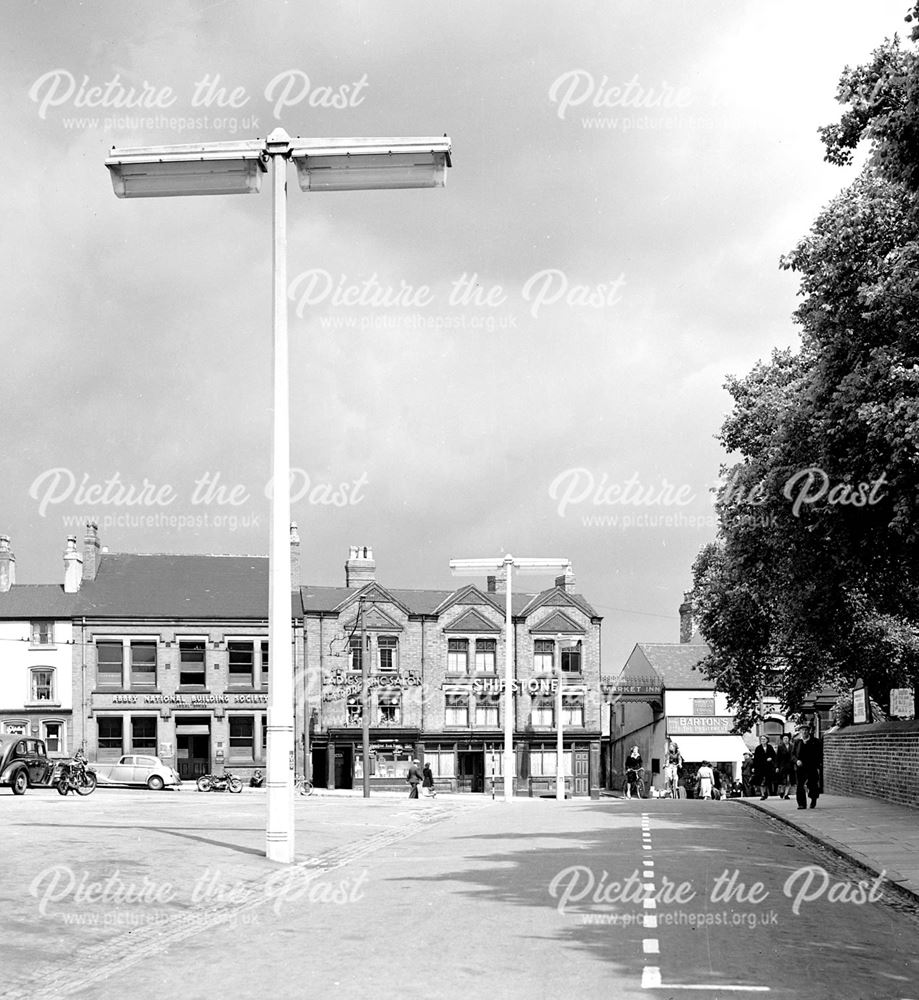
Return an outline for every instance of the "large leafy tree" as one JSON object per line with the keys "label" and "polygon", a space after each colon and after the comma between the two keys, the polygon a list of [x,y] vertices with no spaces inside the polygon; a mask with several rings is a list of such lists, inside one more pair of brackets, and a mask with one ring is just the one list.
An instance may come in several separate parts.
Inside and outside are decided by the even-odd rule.
{"label": "large leafy tree", "polygon": [[726,481],[718,496],[719,539],[699,553],[694,568],[694,591],[701,628],[713,651],[702,667],[731,698],[742,730],[757,718],[762,694],[779,694],[786,711],[795,712],[808,691],[826,685],[848,686],[863,676],[880,696],[887,687],[919,681],[919,55],[895,38],[876,50],[867,66],[844,70],[837,97],[847,107],[839,122],[821,130],[829,161],[846,164],[860,143],[868,146],[867,162],[857,179],[820,213],[809,233],[780,263],[800,276],[801,303],[795,314],[802,338],[799,352],[778,352],[744,377],[727,381],[734,405],[721,430],[720,441],[738,460],[722,470]]}

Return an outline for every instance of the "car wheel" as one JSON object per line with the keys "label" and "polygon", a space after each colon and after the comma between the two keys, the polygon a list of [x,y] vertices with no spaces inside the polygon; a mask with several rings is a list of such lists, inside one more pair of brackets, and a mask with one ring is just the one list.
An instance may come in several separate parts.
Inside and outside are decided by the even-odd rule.
{"label": "car wheel", "polygon": [[153,775],[147,780],[147,787],[152,790],[158,791],[163,789],[165,785],[164,781],[161,776]]}
{"label": "car wheel", "polygon": [[24,770],[19,770],[16,774],[11,783],[12,790],[14,795],[23,795],[28,787],[28,773]]}
{"label": "car wheel", "polygon": [[62,780],[56,785],[58,793],[62,796],[66,796],[69,790],[69,784],[66,780]]}

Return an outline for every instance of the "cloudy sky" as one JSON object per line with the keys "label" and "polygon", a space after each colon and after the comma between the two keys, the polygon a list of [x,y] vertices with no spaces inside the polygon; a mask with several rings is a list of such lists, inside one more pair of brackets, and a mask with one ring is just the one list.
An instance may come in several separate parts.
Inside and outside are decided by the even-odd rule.
{"label": "cloudy sky", "polygon": [[258,196],[117,201],[103,162],[109,147],[255,138],[279,126],[303,136],[451,135],[455,160],[445,190],[302,194],[290,173],[289,238],[293,511],[303,538],[304,583],[341,584],[349,544],[373,545],[379,581],[395,587],[451,587],[450,558],[511,554],[573,559],[578,587],[604,617],[604,670],[616,673],[635,641],[677,641],[677,609],[695,554],[714,534],[709,491],[725,458],[714,437],[730,402],[721,384],[779,346],[795,345],[796,280],[776,264],[853,172],[824,165],[816,128],[834,119],[838,73],[902,27],[906,1],[844,2],[637,0],[418,3],[402,2],[32,2],[7,0],[0,11],[2,123],[9,150],[3,199],[1,532],[11,535],[19,582],[58,582],[66,536],[93,515],[111,551],[267,554],[270,457],[271,185]]}

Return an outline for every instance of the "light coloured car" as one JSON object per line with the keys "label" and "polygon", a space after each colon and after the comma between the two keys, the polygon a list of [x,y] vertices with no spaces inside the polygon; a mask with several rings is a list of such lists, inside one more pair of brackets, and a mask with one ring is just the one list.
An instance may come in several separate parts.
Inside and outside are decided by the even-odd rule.
{"label": "light coloured car", "polygon": [[93,765],[99,786],[145,786],[153,790],[160,790],[166,787],[176,787],[181,784],[181,779],[175,770],[163,764],[158,757],[139,754],[123,755],[117,762],[107,763],[98,762]]}

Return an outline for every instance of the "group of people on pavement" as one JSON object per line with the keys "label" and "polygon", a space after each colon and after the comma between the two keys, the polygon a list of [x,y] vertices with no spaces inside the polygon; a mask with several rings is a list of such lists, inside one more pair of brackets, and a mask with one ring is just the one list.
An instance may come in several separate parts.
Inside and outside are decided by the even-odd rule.
{"label": "group of people on pavement", "polygon": [[[796,739],[786,732],[777,746],[773,746],[766,735],[762,735],[754,752],[745,754],[741,769],[741,783],[735,783],[729,774],[722,773],[707,760],[703,761],[696,772],[692,790],[696,797],[715,800],[736,795],[753,796],[755,787],[763,801],[773,793],[786,801],[794,788],[798,809],[815,808],[822,788],[822,745],[814,735],[814,727],[808,724],[801,727]],[[663,765],[664,789],[661,793],[675,798],[685,794],[683,779],[679,777],[684,762],[677,743],[671,739],[667,741]],[[641,794],[639,781],[643,772],[642,757],[636,744],[630,750],[625,760],[626,782],[624,792],[628,799],[634,793]]]}
{"label": "group of people on pavement", "polygon": [[742,776],[745,794],[751,796],[755,787],[759,792],[761,800],[766,800],[770,794],[778,794],[779,798],[788,800],[793,786],[798,809],[811,808],[815,808],[822,784],[822,747],[809,724],[801,728],[799,737],[793,741],[789,733],[783,735],[777,747],[773,746],[766,735],[760,736],[758,745],[752,754],[746,754],[742,766]]}

